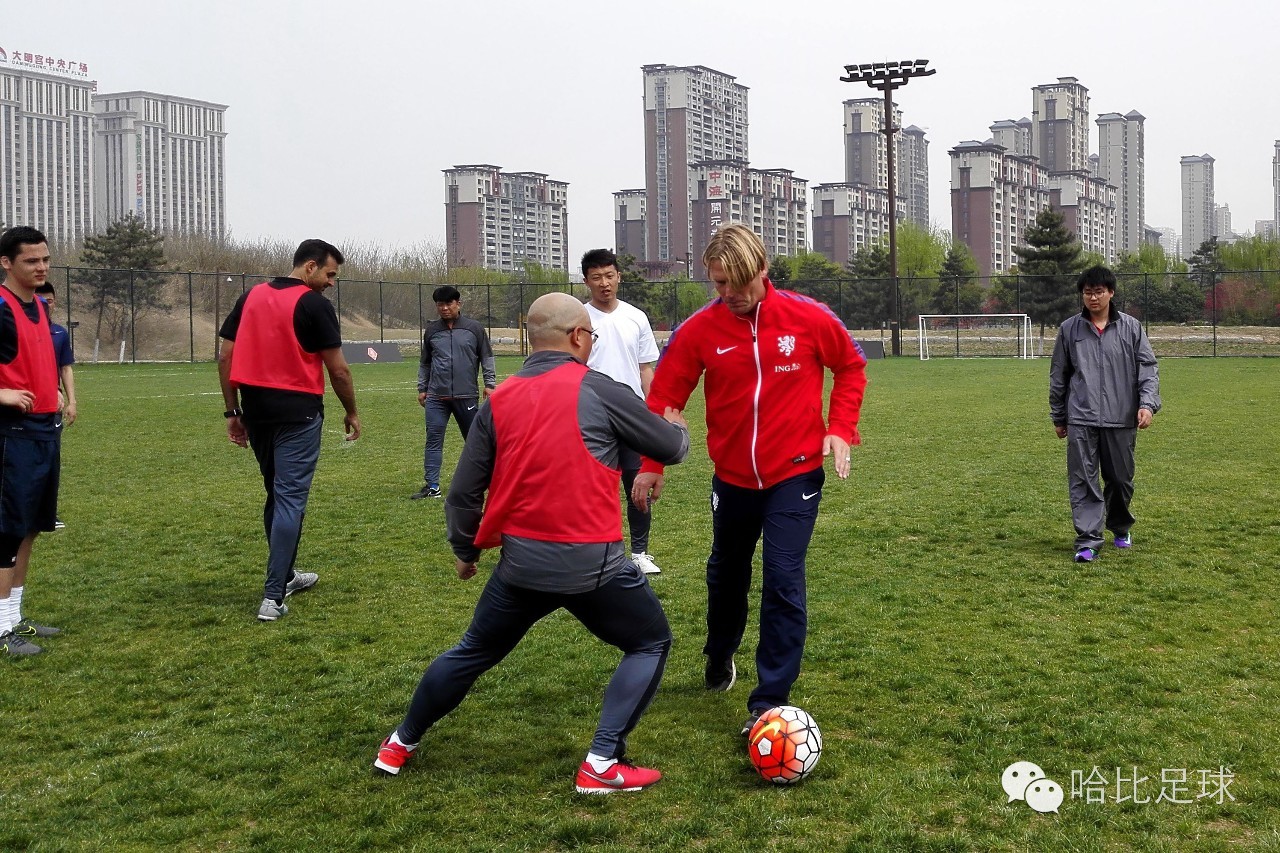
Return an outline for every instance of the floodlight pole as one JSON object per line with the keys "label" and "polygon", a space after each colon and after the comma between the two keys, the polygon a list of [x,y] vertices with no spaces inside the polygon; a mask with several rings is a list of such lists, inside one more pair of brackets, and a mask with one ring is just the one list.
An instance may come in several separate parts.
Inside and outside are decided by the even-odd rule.
{"label": "floodlight pole", "polygon": [[891,303],[891,351],[893,356],[901,356],[900,301],[897,262],[896,207],[895,135],[899,129],[893,125],[893,91],[906,85],[911,78],[932,75],[937,69],[927,69],[928,59],[911,61],[876,63],[844,66],[848,76],[839,78],[844,82],[862,82],[884,93],[884,132],[886,140],[887,185],[889,225],[889,255],[892,286]]}

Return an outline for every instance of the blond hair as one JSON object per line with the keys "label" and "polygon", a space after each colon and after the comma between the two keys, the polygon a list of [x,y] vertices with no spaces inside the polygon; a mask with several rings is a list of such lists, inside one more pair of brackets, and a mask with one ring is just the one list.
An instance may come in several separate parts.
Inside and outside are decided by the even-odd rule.
{"label": "blond hair", "polygon": [[759,237],[744,224],[732,223],[722,227],[714,234],[702,255],[702,262],[708,270],[712,261],[719,261],[730,286],[736,290],[742,290],[759,273],[768,266],[765,248]]}

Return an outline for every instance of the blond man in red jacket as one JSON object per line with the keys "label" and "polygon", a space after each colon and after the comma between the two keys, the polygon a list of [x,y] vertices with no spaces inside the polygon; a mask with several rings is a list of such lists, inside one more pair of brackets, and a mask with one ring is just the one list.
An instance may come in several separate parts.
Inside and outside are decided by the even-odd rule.
{"label": "blond man in red jacket", "polygon": [[[708,598],[705,684],[708,690],[727,691],[736,681],[735,655],[745,631],[754,550],[763,539],[763,576],[756,664],[758,684],[747,699],[746,733],[762,711],[786,703],[799,672],[807,630],[805,560],[825,482],[824,459],[831,457],[837,477],[847,479],[850,469],[850,445],[859,443],[857,427],[865,385],[865,357],[834,313],[824,304],[792,292],[775,289],[767,277],[767,257],[761,240],[746,226],[731,223],[715,233],[701,258],[720,297],[682,323],[672,336],[655,373],[647,401],[651,411],[682,410],[704,374],[708,449],[715,471],[712,482],[713,544],[707,567]],[[638,507],[660,498],[663,484],[661,465],[646,459],[631,493]],[[826,418],[822,413],[825,370],[835,378]]]}

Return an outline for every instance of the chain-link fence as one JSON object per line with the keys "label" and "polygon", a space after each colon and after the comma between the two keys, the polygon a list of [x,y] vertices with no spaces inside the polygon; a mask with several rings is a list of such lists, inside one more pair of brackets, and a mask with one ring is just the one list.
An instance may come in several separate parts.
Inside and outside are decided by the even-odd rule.
{"label": "chain-link fence", "polygon": [[[70,326],[78,361],[208,361],[217,358],[219,326],[244,291],[270,276],[225,273],[59,268],[52,269],[49,278],[57,290],[55,320]],[[887,353],[918,357],[917,317],[923,314],[1029,314],[1034,332],[1033,353],[1050,349],[1058,322],[1080,308],[1074,280],[1059,281],[1026,275],[962,279],[854,279],[779,282],[780,287],[800,292],[827,304],[857,339],[882,339]],[[1158,356],[1280,355],[1280,270],[1210,274],[1120,275],[1114,304],[1143,321]],[[425,325],[437,317],[431,292],[440,284],[344,280],[324,293],[335,305],[345,341],[399,342],[415,353]],[[522,323],[530,303],[544,293],[561,290],[586,298],[583,285],[507,284],[460,284],[464,314],[486,325],[497,352],[523,352]],[[660,340],[715,294],[707,282],[662,281],[622,284],[619,296],[647,312]]]}

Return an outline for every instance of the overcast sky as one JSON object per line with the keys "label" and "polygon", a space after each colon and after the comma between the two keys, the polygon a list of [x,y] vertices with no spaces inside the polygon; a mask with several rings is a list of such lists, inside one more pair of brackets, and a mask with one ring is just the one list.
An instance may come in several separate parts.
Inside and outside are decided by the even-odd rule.
{"label": "overcast sky", "polygon": [[1215,158],[1216,203],[1229,204],[1239,233],[1274,215],[1271,160],[1280,131],[1275,0],[1221,0],[1215,3],[1078,0],[1067,4],[1024,2],[776,2],[516,0],[224,0],[52,2],[0,21],[0,47],[85,61],[101,92],[149,90],[226,104],[228,222],[235,238],[323,239],[390,246],[444,241],[443,168],[486,162],[514,171],[537,171],[568,183],[570,256],[613,243],[612,191],[643,186],[643,64],[704,65],[732,75],[749,88],[750,160],[756,168],[789,168],[812,185],[843,180],[842,100],[878,94],[864,85],[839,82],[845,64],[928,57],[938,74],[914,81],[897,95],[906,122],[926,129],[930,145],[931,219],[949,229],[949,150],[962,140],[986,140],[992,121],[1031,115],[1031,86],[1073,75],[1090,90],[1090,115],[1137,110],[1146,117],[1147,223],[1181,230],[1180,156],[1207,153]]}

